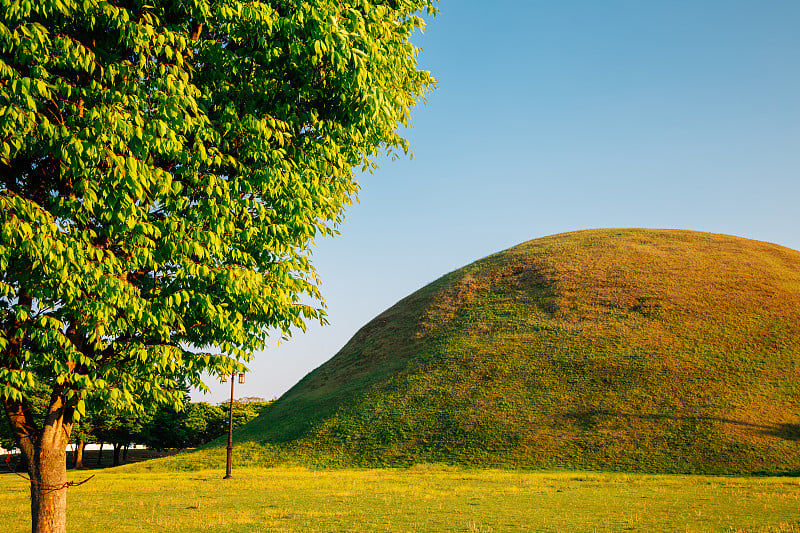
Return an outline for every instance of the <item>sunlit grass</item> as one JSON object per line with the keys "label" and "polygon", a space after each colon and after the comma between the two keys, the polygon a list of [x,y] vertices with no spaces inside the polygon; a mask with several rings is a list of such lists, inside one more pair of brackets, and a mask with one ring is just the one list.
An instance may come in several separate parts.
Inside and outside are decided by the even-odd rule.
{"label": "sunlit grass", "polygon": [[[537,473],[495,470],[475,470],[436,466],[419,466],[408,469],[335,470],[316,471],[300,468],[236,469],[232,480],[222,480],[223,470],[171,473],[145,473],[123,469],[100,471],[93,480],[69,492],[69,530],[84,532],[215,532],[414,531],[439,532],[562,531],[578,532],[649,531],[800,531],[800,481],[793,478],[757,478],[637,475],[593,473]],[[13,475],[0,476],[0,522],[5,533],[20,533],[29,531],[27,482]]]}

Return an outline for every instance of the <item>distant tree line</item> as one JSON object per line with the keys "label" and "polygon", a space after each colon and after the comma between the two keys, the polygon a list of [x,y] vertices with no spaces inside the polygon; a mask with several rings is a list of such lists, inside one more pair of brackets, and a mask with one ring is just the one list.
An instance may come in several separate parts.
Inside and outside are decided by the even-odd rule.
{"label": "distant tree line", "polygon": [[[102,409],[91,410],[73,427],[70,442],[73,446],[73,453],[69,458],[72,468],[84,468],[83,451],[86,444],[100,444],[100,453],[97,459],[98,466],[102,459],[103,447],[108,444],[113,452],[113,465],[118,465],[125,461],[128,448],[134,445],[142,445],[155,450],[185,449],[200,446],[228,433],[230,402],[224,402],[218,405],[212,405],[205,402],[187,402],[181,410],[163,406],[137,416],[125,415]],[[256,417],[272,402],[259,398],[248,397],[233,402],[233,424],[235,428],[245,424]],[[7,423],[0,423],[0,447],[11,450],[14,446],[11,432]],[[43,417],[47,400],[43,397],[41,402],[35,402],[32,408],[34,417]],[[24,469],[24,465],[18,465],[18,469]]]}

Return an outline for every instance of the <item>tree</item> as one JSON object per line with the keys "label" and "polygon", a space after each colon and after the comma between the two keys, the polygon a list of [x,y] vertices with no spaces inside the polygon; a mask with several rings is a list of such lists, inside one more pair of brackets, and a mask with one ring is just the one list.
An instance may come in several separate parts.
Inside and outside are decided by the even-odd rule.
{"label": "tree", "polygon": [[190,437],[185,424],[188,413],[194,411],[191,403],[187,408],[179,410],[172,406],[163,406],[155,412],[153,416],[143,428],[142,433],[141,443],[152,449],[161,450],[186,448]]}
{"label": "tree", "polygon": [[83,459],[83,454],[87,443],[95,442],[96,439],[93,433],[95,429],[90,416],[86,417],[82,417],[73,424],[70,435],[71,441],[74,446],[74,450],[72,460],[72,467],[79,470],[84,468]]}
{"label": "tree", "polygon": [[[180,411],[171,406],[163,406],[144,424],[138,442],[150,448],[159,450],[188,448],[203,445],[217,438],[228,434],[229,414],[230,405],[228,401],[216,406],[201,402],[188,404]],[[255,401],[233,401],[233,413],[234,427],[240,427],[258,416],[270,403],[259,398]]]}
{"label": "tree", "polygon": [[[335,234],[345,209],[359,191],[353,168],[375,169],[375,156],[409,149],[399,132],[413,106],[436,84],[428,72],[419,70],[410,34],[424,25],[420,12],[435,13],[434,0],[263,0],[0,0],[0,329],[0,398],[18,445],[28,462],[31,482],[32,531],[66,531],[65,449],[73,423],[85,414],[87,401],[98,401],[110,409],[142,412],[151,404],[180,404],[179,382],[202,388],[201,374],[230,375],[266,344],[269,330],[285,336],[311,319],[324,321],[322,301],[309,253],[316,237]],[[30,392],[38,386],[49,390],[44,419],[38,424],[30,414]]]}
{"label": "tree", "polygon": [[73,467],[77,469],[83,469],[83,453],[85,444],[89,442],[101,444],[97,460],[97,466],[102,465],[102,449],[103,443],[109,443],[113,445],[114,466],[119,464],[120,451],[125,447],[134,443],[141,443],[143,429],[152,417],[155,407],[151,406],[143,412],[138,412],[133,415],[128,412],[114,410],[96,401],[90,400],[87,404],[86,413],[73,423],[70,434],[71,440],[75,446],[73,461]]}
{"label": "tree", "polygon": [[122,451],[132,444],[140,443],[143,439],[143,431],[145,426],[150,420],[151,413],[147,413],[143,416],[130,416],[123,413],[105,412],[98,420],[99,424],[94,428],[93,433],[96,439],[101,442],[113,444],[113,466],[118,466],[121,462],[121,455]]}
{"label": "tree", "polygon": [[204,402],[190,403],[185,412],[185,416],[181,424],[187,437],[182,447],[194,447],[199,446],[208,442],[225,432],[223,421],[224,412],[220,407],[210,405]]}

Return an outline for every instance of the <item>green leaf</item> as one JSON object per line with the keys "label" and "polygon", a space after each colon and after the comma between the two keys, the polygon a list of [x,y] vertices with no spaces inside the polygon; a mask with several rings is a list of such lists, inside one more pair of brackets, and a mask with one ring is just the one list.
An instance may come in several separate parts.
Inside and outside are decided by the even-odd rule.
{"label": "green leaf", "polygon": [[[298,11],[280,12],[268,2],[162,2],[146,7],[95,1],[26,0],[0,7],[0,174],[15,190],[1,189],[0,289],[7,304],[0,312],[5,342],[0,348],[0,397],[16,400],[35,389],[49,391],[44,397],[78,397],[76,419],[96,407],[140,413],[152,405],[178,401],[177,383],[199,383],[204,373],[215,375],[231,370],[230,358],[246,360],[263,347],[270,331],[281,337],[321,314],[323,305],[315,274],[306,256],[316,234],[336,235],[345,210],[359,192],[353,166],[373,167],[378,150],[408,148],[398,133],[411,107],[433,88],[436,80],[418,68],[410,35],[423,24],[414,13],[434,6],[431,0],[351,7],[334,0],[298,3]],[[201,346],[224,354],[218,358],[194,355],[188,348]],[[205,26],[195,41],[191,33],[198,20]]]}
{"label": "green leaf", "polygon": [[84,400],[80,399],[77,403],[75,407],[76,414],[77,412],[79,416],[85,416],[86,412],[86,404]]}

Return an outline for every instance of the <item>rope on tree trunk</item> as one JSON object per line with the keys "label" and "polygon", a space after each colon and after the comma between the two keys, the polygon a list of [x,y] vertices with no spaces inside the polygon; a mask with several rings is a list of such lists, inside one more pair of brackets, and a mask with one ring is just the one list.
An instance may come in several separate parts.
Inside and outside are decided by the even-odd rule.
{"label": "rope on tree trunk", "polygon": [[71,481],[66,482],[60,485],[50,485],[39,482],[19,473],[11,464],[11,456],[19,456],[22,454],[7,454],[5,460],[6,465],[9,471],[22,478],[41,487],[47,491],[59,491],[68,488],[82,485],[92,479],[95,475],[90,476],[82,481],[77,482]]}

